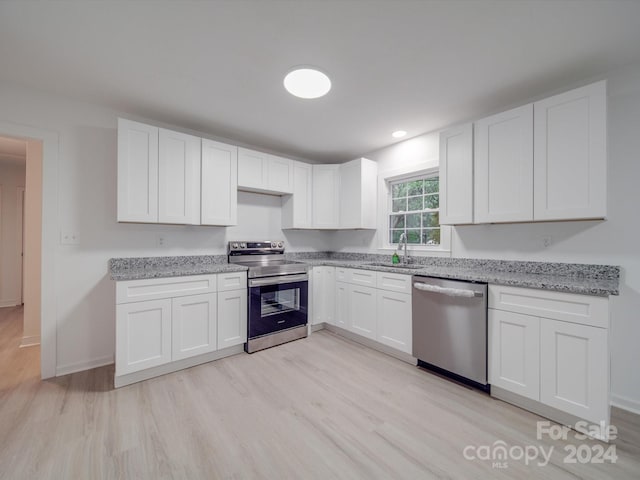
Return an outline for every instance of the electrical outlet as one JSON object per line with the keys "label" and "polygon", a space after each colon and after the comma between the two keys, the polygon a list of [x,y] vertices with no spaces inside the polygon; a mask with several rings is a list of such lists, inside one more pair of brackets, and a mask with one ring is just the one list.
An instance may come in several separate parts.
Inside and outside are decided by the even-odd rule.
{"label": "electrical outlet", "polygon": [[550,246],[551,245],[553,240],[551,236],[543,236],[542,239],[543,246],[546,248]]}
{"label": "electrical outlet", "polygon": [[61,240],[60,240],[62,245],[79,245],[80,241],[78,232],[68,231],[61,231]]}
{"label": "electrical outlet", "polygon": [[163,248],[167,246],[168,242],[166,236],[162,235],[158,235],[156,241],[156,243],[158,247]]}

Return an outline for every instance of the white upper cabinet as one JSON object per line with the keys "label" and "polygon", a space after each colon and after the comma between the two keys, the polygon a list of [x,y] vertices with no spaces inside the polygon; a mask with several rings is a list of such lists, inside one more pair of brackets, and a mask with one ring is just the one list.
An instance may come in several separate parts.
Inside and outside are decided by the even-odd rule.
{"label": "white upper cabinet", "polygon": [[164,129],[159,129],[159,177],[158,200],[158,222],[174,224],[200,224],[200,176],[201,138]]}
{"label": "white upper cabinet", "polygon": [[237,147],[124,119],[118,119],[118,222],[186,224],[195,225],[237,225]]}
{"label": "white upper cabinet", "polygon": [[312,186],[313,178],[311,165],[302,162],[292,161],[293,179],[293,195],[282,196],[282,229],[303,229],[312,227]]}
{"label": "white upper cabinet", "polygon": [[122,222],[158,223],[158,128],[129,120],[118,118],[118,144],[117,153],[118,173],[117,182],[118,188],[117,197],[118,201],[117,212],[117,221]]}
{"label": "white upper cabinet", "polygon": [[313,165],[312,210],[313,228],[339,229],[339,208],[341,203],[340,194],[340,165]]}
{"label": "white upper cabinet", "polygon": [[606,214],[607,156],[606,135],[606,82],[602,81],[542,100],[534,104],[534,172],[535,198],[534,219],[539,221],[590,218],[604,218]]}
{"label": "white upper cabinet", "polygon": [[237,225],[237,175],[238,165],[237,161],[238,147],[209,140],[203,138],[202,143],[201,178],[201,225]]}
{"label": "white upper cabinet", "polygon": [[238,148],[238,189],[248,191],[261,193],[284,194],[289,194],[293,193],[293,162],[292,160],[244,148]]}
{"label": "white upper cabinet", "polygon": [[377,164],[369,159],[361,158],[340,165],[340,183],[339,196],[340,200],[339,227],[343,229],[377,229],[376,221],[377,193]]}
{"label": "white upper cabinet", "polygon": [[473,133],[472,124],[462,125],[440,133],[440,164],[439,168],[440,182],[440,224],[466,224],[473,223]]}
{"label": "white upper cabinet", "polygon": [[474,126],[474,223],[533,221],[533,105],[530,104],[477,121]]}

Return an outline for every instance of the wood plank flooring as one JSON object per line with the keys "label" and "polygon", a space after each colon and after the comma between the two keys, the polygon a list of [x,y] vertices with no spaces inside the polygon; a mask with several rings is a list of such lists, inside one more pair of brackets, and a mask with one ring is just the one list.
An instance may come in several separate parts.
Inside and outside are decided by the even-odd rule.
{"label": "wood plank flooring", "polygon": [[[542,478],[547,479],[640,479],[640,425],[637,417],[621,411],[614,420],[622,432],[615,444],[618,457],[616,464],[564,464],[566,445],[587,445],[590,450],[600,442],[569,440],[536,439],[536,422],[542,418],[449,381],[325,331],[315,332],[311,337],[250,355],[242,354],[122,388],[113,390],[113,366],[44,381],[38,380],[38,358],[7,339],[20,312],[0,308],[1,379],[0,398],[0,478],[5,479],[482,479]],[[508,458],[506,468],[494,468],[490,460],[465,460],[463,449],[490,446],[500,440],[508,446],[554,447],[548,466]]]}

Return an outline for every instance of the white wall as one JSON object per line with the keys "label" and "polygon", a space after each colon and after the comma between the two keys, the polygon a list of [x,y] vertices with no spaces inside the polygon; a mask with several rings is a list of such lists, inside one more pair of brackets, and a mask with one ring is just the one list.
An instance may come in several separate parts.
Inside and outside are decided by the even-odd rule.
{"label": "white wall", "polygon": [[[33,90],[0,83],[0,122],[27,126],[57,134],[59,139],[58,178],[44,176],[45,185],[57,181],[59,230],[79,233],[80,244],[76,246],[57,245],[55,252],[56,276],[54,285],[57,302],[56,318],[57,340],[57,373],[61,374],[111,362],[114,354],[115,309],[113,283],[108,277],[107,262],[110,257],[205,254],[224,254],[228,239],[261,239],[284,238],[289,244],[289,250],[325,250],[326,235],[312,232],[281,232],[280,227],[280,197],[239,192],[238,227],[211,227],[122,224],[116,223],[116,120],[118,115],[128,116],[107,108],[73,101]],[[161,234],[167,239],[167,248],[157,248],[157,237]]]}
{"label": "white wall", "polygon": [[21,259],[19,255],[21,239],[21,231],[18,216],[18,189],[25,187],[25,163],[6,162],[0,161],[0,209],[0,307],[17,305],[21,304]]}

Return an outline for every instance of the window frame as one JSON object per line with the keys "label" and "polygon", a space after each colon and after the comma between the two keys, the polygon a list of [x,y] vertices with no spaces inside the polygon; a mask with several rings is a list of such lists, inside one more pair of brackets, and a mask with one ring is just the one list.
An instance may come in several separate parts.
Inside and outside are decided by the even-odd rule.
{"label": "window frame", "polygon": [[[378,247],[379,251],[386,253],[397,250],[398,246],[397,244],[390,243],[390,218],[392,214],[392,205],[391,184],[400,182],[419,177],[428,177],[439,176],[439,167],[424,163],[412,166],[401,169],[383,172],[379,172],[379,211],[378,226],[379,236]],[[407,249],[419,255],[422,253],[430,255],[441,256],[449,256],[451,249],[451,227],[446,225],[440,224],[440,245],[407,244]],[[441,189],[439,189],[439,196],[441,193]]]}

